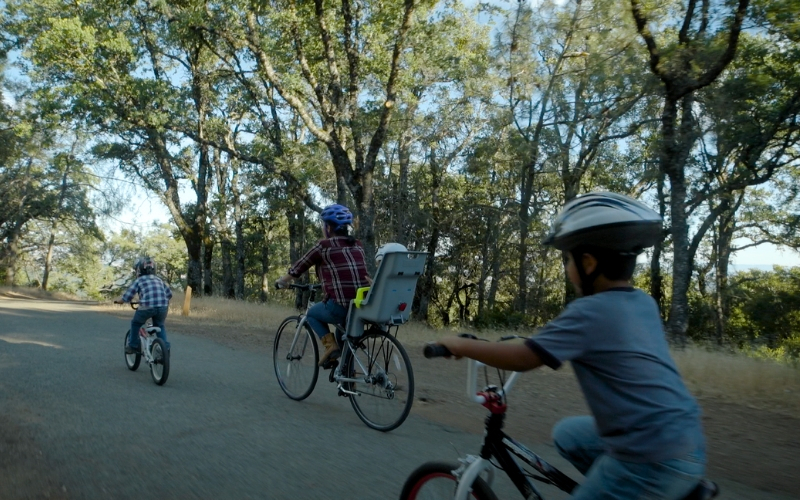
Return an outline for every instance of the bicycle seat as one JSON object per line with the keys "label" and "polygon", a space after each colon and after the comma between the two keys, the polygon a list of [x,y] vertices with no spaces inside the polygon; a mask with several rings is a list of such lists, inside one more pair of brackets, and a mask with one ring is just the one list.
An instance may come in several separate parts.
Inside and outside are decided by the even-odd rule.
{"label": "bicycle seat", "polygon": [[379,265],[373,284],[357,308],[352,300],[348,311],[347,327],[347,336],[352,337],[357,337],[363,334],[365,323],[371,323],[377,325],[400,325],[409,320],[417,282],[424,269],[428,254],[424,252],[404,251],[406,252],[387,252]]}
{"label": "bicycle seat", "polygon": [[703,479],[691,493],[682,500],[707,500],[716,497],[719,493],[719,488],[714,482],[704,479]]}

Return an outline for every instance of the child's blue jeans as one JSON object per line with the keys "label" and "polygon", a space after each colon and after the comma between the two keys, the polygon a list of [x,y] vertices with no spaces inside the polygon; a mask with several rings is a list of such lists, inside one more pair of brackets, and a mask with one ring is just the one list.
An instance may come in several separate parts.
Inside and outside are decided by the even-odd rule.
{"label": "child's blue jeans", "polygon": [[157,337],[162,339],[165,343],[168,350],[171,344],[168,342],[165,327],[165,321],[168,311],[168,307],[157,307],[146,309],[137,309],[134,314],[131,324],[129,343],[131,347],[138,350],[140,344],[138,331],[145,323],[147,319],[153,318],[153,326],[160,327],[160,333],[157,334]]}
{"label": "child's blue jeans", "polygon": [[637,463],[621,461],[606,454],[604,445],[597,431],[594,418],[589,416],[567,417],[557,423],[553,430],[553,437],[556,447],[561,455],[572,463],[585,477],[584,481],[573,493],[572,498],[584,500],[621,500],[628,499],[681,500],[692,491],[703,477],[705,469],[705,452],[702,448],[679,459],[672,459],[654,463]]}

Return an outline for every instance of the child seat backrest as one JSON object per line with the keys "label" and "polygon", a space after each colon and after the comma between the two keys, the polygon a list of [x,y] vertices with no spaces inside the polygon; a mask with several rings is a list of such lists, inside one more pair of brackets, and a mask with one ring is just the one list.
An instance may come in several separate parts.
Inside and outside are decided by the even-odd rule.
{"label": "child seat backrest", "polygon": [[358,308],[351,304],[348,322],[348,336],[362,331],[364,321],[384,325],[399,325],[408,321],[411,311],[417,282],[423,271],[428,254],[424,252],[387,252],[380,263],[372,285]]}

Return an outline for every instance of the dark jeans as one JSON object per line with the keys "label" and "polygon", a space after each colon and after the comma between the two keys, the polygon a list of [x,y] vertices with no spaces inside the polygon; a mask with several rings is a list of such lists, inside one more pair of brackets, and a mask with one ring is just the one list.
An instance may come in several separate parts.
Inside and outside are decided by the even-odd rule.
{"label": "dark jeans", "polygon": [[165,327],[165,322],[168,311],[168,307],[157,307],[146,309],[137,309],[131,322],[131,326],[129,340],[130,346],[135,349],[139,349],[139,330],[145,323],[147,319],[153,318],[153,326],[160,327],[160,332],[156,335],[165,342],[167,348],[169,349],[170,343],[168,342]]}
{"label": "dark jeans", "polygon": [[345,324],[348,310],[331,299],[325,302],[318,302],[307,311],[307,322],[314,332],[321,338],[330,333],[328,324]]}

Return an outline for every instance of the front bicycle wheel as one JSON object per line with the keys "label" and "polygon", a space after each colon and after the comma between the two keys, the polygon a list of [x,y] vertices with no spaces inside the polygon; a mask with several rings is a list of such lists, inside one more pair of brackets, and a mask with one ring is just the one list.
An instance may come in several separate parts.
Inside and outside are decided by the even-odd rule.
{"label": "front bicycle wheel", "polygon": [[[437,500],[453,498],[458,486],[458,479],[452,472],[458,468],[458,465],[442,462],[429,462],[422,465],[409,475],[404,485],[399,500],[422,500],[426,499]],[[473,482],[469,497],[476,500],[498,500],[496,496],[484,479],[479,477]]]}
{"label": "front bicycle wheel", "polygon": [[312,392],[316,384],[319,370],[318,364],[319,356],[318,347],[312,331],[308,324],[304,323],[299,329],[300,316],[293,316],[285,319],[279,327],[274,341],[273,354],[274,370],[281,388],[288,397],[298,401],[307,398]]}
{"label": "front bicycle wheel", "polygon": [[[136,371],[140,365],[141,357],[140,352],[136,352],[131,354],[124,353],[125,362],[128,369],[132,371]],[[130,330],[125,334],[124,349],[128,346],[129,342]]]}
{"label": "front bicycle wheel", "polygon": [[351,351],[347,354],[343,372],[347,378],[358,380],[344,384],[349,392],[350,401],[357,415],[368,426],[379,431],[390,431],[401,425],[408,416],[413,402],[414,392],[414,379],[410,361],[405,350],[395,337],[384,332],[368,333],[353,342]]}
{"label": "front bicycle wheel", "polygon": [[150,366],[151,377],[157,385],[163,385],[167,380],[169,374],[170,364],[170,359],[169,352],[164,341],[159,338],[155,338],[151,346],[151,355],[153,359],[153,363]]}

